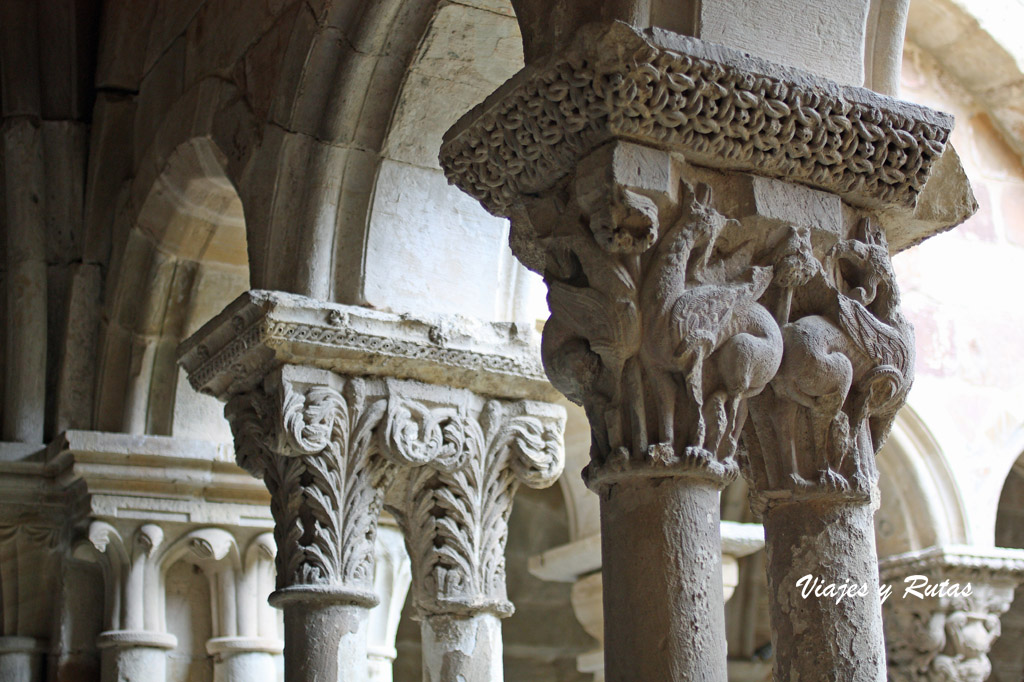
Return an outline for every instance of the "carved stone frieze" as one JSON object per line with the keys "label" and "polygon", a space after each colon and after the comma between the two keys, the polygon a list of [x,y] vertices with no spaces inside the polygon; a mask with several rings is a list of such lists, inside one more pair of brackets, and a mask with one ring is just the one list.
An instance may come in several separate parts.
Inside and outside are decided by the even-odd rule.
{"label": "carved stone frieze", "polygon": [[520,482],[532,487],[548,487],[562,472],[564,461],[562,441],[565,419],[564,410],[558,406],[530,401],[508,402],[486,399],[470,420],[463,422],[465,456],[462,464],[424,467],[410,471],[392,511],[402,525],[413,566],[413,603],[420,617],[443,614],[472,615],[486,611],[502,617],[512,614],[512,606],[506,595],[504,554],[514,494]]}
{"label": "carved stone frieze", "polygon": [[797,70],[778,66],[725,47],[655,29],[640,31],[622,23],[583,27],[567,51],[524,69],[456,124],[447,134],[439,157],[449,179],[495,214],[508,215],[520,195],[546,190],[570,173],[589,151],[612,139],[628,140],[680,152],[694,164],[766,175],[837,193],[852,204],[877,208],[887,204],[913,208],[935,161],[942,153],[952,125],[951,117],[858,88],[844,87]]}
{"label": "carved stone frieze", "polygon": [[992,668],[987,654],[1001,631],[1000,616],[1010,608],[1016,586],[1024,579],[1024,553],[1018,550],[984,549],[969,547],[942,547],[886,558],[879,563],[882,581],[891,585],[893,591],[883,608],[888,664],[888,679],[892,682],[982,682],[989,677]]}

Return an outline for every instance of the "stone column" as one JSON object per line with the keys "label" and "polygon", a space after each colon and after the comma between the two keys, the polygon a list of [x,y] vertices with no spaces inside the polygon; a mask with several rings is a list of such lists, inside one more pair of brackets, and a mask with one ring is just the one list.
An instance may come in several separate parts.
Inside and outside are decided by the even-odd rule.
{"label": "stone column", "polygon": [[210,585],[212,637],[206,643],[207,652],[213,657],[215,682],[275,682],[277,667],[273,659],[282,652],[283,646],[274,618],[268,620],[260,611],[270,609],[264,602],[270,593],[268,581],[260,579],[262,574],[272,574],[270,563],[276,554],[273,538],[268,532],[253,538],[243,558],[234,535],[220,528],[200,528],[187,533],[162,557],[161,564],[164,571],[181,559],[201,568]]}
{"label": "stone column", "polygon": [[[604,623],[607,679],[724,680],[726,673],[722,594],[705,586],[720,579],[718,490],[737,474],[737,447],[744,432],[755,491],[772,499],[766,525],[776,593],[777,678],[877,680],[884,660],[878,602],[808,611],[806,623],[829,636],[795,640],[797,618],[786,613],[799,589],[781,567],[792,551],[804,572],[821,573],[837,554],[850,579],[877,585],[869,506],[874,454],[910,384],[913,354],[888,261],[887,232],[893,252],[965,218],[962,212],[918,212],[918,199],[950,132],[950,117],[660,29],[638,30],[622,23],[585,25],[550,56],[531,63],[448,131],[439,158],[448,178],[494,214],[512,218],[510,245],[524,264],[545,276],[551,317],[544,331],[543,356],[549,379],[570,399],[585,406],[593,432],[587,484],[601,495],[605,610],[618,614]],[[767,484],[760,470],[795,458],[801,463],[800,478],[783,473]],[[795,436],[781,401],[788,401],[805,431]],[[756,430],[745,428],[747,412],[764,415]]]}
{"label": "stone column", "polygon": [[1000,616],[1010,608],[1017,585],[1024,579],[1024,551],[960,546],[944,546],[888,557],[879,562],[882,582],[893,589],[883,606],[888,666],[888,681],[893,682],[981,682],[989,678],[992,667],[987,655],[1001,631]]}
{"label": "stone column", "polygon": [[371,436],[384,413],[375,400],[367,401],[365,387],[328,371],[288,365],[269,375],[261,387],[233,397],[224,410],[234,433],[237,462],[255,476],[262,478],[270,491],[277,549],[277,587],[269,602],[284,611],[285,643],[285,677],[288,682],[317,679],[356,680],[365,675],[367,623],[370,609],[378,602],[373,592],[373,540],[384,488],[392,474],[390,464],[380,456]]}
{"label": "stone column", "polygon": [[[816,230],[793,229],[775,254],[775,285],[766,298],[781,327],[785,345],[783,361],[768,390],[750,402],[751,426],[746,437],[753,505],[765,524],[768,574],[777,677],[788,680],[811,673],[826,678],[873,681],[884,677],[885,663],[873,520],[878,504],[876,455],[909,391],[914,375],[914,341],[912,328],[899,309],[899,295],[885,234],[871,218],[864,218],[820,255],[815,248]],[[848,596],[823,591],[830,585],[847,586]],[[801,636],[808,631],[821,633],[820,637]]]}
{"label": "stone column", "polygon": [[424,682],[463,680],[467,682],[500,682],[503,678],[501,620],[514,612],[506,594],[504,554],[513,499],[520,482],[533,487],[547,487],[556,480],[563,470],[562,435],[566,418],[560,406],[532,401],[507,402],[481,399],[482,406],[473,412],[476,418],[466,423],[466,459],[456,467],[423,468],[412,472],[400,488],[402,497],[393,512],[403,527],[412,566],[414,607],[421,622]]}
{"label": "stone column", "polygon": [[15,682],[36,682],[43,680],[43,663],[48,650],[47,641],[30,637],[10,636],[2,636],[0,640],[0,680]]}
{"label": "stone column", "polygon": [[220,634],[207,641],[206,650],[214,659],[215,682],[276,682],[277,663],[273,660],[283,652],[283,643],[274,611],[266,601],[273,588],[276,547],[272,534],[264,533],[251,540],[239,565],[240,572],[233,585],[220,573],[211,578],[211,589],[235,587],[234,610],[238,620],[232,623],[229,603],[219,602],[225,615],[213,621],[221,624]]}
{"label": "stone column", "polygon": [[[530,559],[530,573],[543,580],[572,583],[571,602],[577,619],[585,631],[597,640],[598,647],[577,656],[577,668],[580,672],[594,674],[594,682],[605,682],[604,641],[603,575],[601,571],[601,537],[595,535],[553,548]],[[724,602],[729,602],[738,581],[738,559],[764,548],[762,525],[722,521],[721,526],[722,582]],[[730,680],[733,673],[730,666]]]}
{"label": "stone column", "polygon": [[381,517],[376,540],[376,559],[374,588],[381,601],[370,613],[368,656],[368,681],[373,682],[393,682],[393,663],[397,656],[395,641],[401,616],[411,581],[410,559],[405,549],[403,535],[396,522],[389,514]]}
{"label": "stone column", "polygon": [[100,634],[97,645],[101,652],[101,682],[142,682],[155,679],[163,679],[166,674],[166,652],[178,645],[176,637],[166,632],[163,593],[156,553],[163,542],[163,530],[155,524],[145,524],[135,529],[128,544],[123,540],[124,534],[106,522],[94,521],[89,525],[88,540],[102,558],[100,562],[104,575],[106,599],[105,631]]}
{"label": "stone column", "polygon": [[[492,434],[482,420],[491,403],[480,394],[498,397],[499,410],[547,410],[565,415],[558,407],[530,407],[533,398],[554,399],[553,391],[543,382],[528,328],[512,324],[462,326],[451,320],[433,322],[271,292],[248,292],[182,346],[182,360],[193,386],[226,400],[239,464],[264,481],[270,491],[277,549],[277,587],[270,602],[284,610],[286,682],[366,679],[369,611],[379,601],[374,593],[374,540],[385,493],[400,472],[406,481],[411,471],[436,472],[439,478],[477,475],[477,453],[495,440],[512,449],[513,468],[536,485],[527,467],[535,448],[561,444],[561,434],[529,432],[536,419],[502,426],[500,434]],[[501,638],[496,619],[489,615],[474,619],[451,619],[456,631],[468,625],[492,640]],[[446,491],[442,486],[427,497],[442,500],[430,521],[446,528],[458,522],[459,506],[443,507]],[[502,574],[501,554],[489,553],[471,578],[488,584]],[[479,494],[499,494],[502,502],[487,503],[482,509],[507,514],[513,485],[498,486]],[[449,589],[442,570],[461,557],[451,554],[437,566],[443,589]],[[473,548],[496,546],[493,537],[480,536]],[[406,542],[419,542],[420,527],[406,531]],[[484,530],[500,533],[501,523],[486,521]],[[542,440],[511,446],[508,442],[532,437]],[[418,508],[405,513],[419,524]],[[455,590],[456,570],[449,579]]]}
{"label": "stone column", "polygon": [[[56,600],[52,596],[59,585],[60,556],[64,546],[58,519],[32,518],[24,507],[18,508],[17,500],[4,500],[14,509],[5,509],[0,527],[0,680],[15,682],[42,682],[53,629],[53,611]],[[26,485],[32,493],[38,491]]]}

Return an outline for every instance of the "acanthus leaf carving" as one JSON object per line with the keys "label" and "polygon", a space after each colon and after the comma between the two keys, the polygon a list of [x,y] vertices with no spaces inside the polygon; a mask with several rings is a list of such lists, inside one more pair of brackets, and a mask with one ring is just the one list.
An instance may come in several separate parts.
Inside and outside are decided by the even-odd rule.
{"label": "acanthus leaf carving", "polygon": [[489,399],[477,417],[463,420],[468,449],[462,465],[453,469],[430,466],[411,471],[401,507],[392,510],[403,527],[413,567],[414,604],[421,615],[491,613],[505,617],[513,611],[506,594],[504,552],[515,488],[522,482],[535,487],[545,487],[555,481],[563,468],[562,434],[565,413],[558,407],[525,401],[511,404]]}
{"label": "acanthus leaf carving", "polygon": [[237,396],[227,404],[226,413],[232,426],[239,464],[263,478],[271,494],[271,509],[275,524],[279,589],[312,586],[319,588],[348,590],[370,602],[373,571],[373,538],[383,489],[390,474],[389,464],[379,456],[371,434],[384,417],[386,406],[382,398],[367,398],[363,380],[356,378],[343,382],[329,372],[310,375],[282,371],[281,375],[265,383],[266,388]]}
{"label": "acanthus leaf carving", "polygon": [[466,453],[465,418],[458,406],[432,408],[418,401],[393,393],[388,405],[386,424],[383,434],[386,454],[398,463],[418,466],[430,463],[443,468],[453,469],[461,465]]}
{"label": "acanthus leaf carving", "polygon": [[[339,376],[326,371],[286,366],[263,382],[261,389],[235,396],[224,409],[234,432],[238,462],[264,479],[271,496],[279,590],[340,590],[371,603],[376,529],[385,494],[400,468],[408,469],[414,477],[427,470],[463,479],[484,439],[473,413],[479,400],[468,392],[404,381]],[[534,484],[550,484],[561,470],[560,425],[534,423],[525,415],[512,431],[518,463],[513,467]],[[452,497],[453,510],[461,504]]]}

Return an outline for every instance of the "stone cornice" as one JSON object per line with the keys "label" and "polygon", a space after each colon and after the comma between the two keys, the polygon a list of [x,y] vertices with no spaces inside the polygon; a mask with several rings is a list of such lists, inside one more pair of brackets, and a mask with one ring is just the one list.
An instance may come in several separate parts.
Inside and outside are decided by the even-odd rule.
{"label": "stone cornice", "polygon": [[229,396],[252,389],[271,370],[284,364],[311,366],[347,375],[379,375],[469,389],[481,394],[504,398],[555,400],[559,397],[544,376],[533,328],[517,323],[482,323],[459,317],[418,317],[382,312],[360,307],[328,303],[280,292],[250,291],[242,295],[179,347],[179,362],[186,370],[193,388],[226,401]]}
{"label": "stone cornice", "polygon": [[935,572],[944,575],[959,574],[970,574],[982,577],[1011,580],[1016,583],[1024,578],[1024,550],[1001,548],[988,548],[958,545],[947,545],[886,557],[879,562],[880,577],[883,581],[897,579],[916,573]]}
{"label": "stone cornice", "polygon": [[63,491],[72,512],[79,517],[149,520],[155,522],[235,525],[256,528],[270,528],[269,496],[264,485],[236,465],[230,444],[187,439],[71,430],[60,435],[50,446],[44,472],[56,488]]}
{"label": "stone cornice", "polygon": [[479,200],[492,213],[508,216],[518,194],[547,190],[573,171],[577,162],[591,150],[612,139],[627,140],[677,152],[696,165],[761,174],[834,192],[856,206],[913,208],[935,161],[943,154],[953,117],[860,88],[842,86],[799,70],[776,65],[729,48],[655,29],[641,33],[622,23],[585,27],[567,52],[525,68],[453,126],[446,135],[439,159],[449,181]]}

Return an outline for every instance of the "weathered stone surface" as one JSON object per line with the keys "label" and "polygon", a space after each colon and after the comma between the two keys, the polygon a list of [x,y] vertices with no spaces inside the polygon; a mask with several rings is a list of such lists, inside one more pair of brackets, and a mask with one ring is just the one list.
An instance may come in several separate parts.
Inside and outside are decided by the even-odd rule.
{"label": "weathered stone surface", "polygon": [[[270,600],[285,611],[286,640],[317,638],[317,646],[307,641],[285,649],[286,678],[294,681],[321,674],[350,677],[366,674],[368,609],[376,604],[373,540],[385,493],[400,479],[390,507],[404,529],[411,559],[415,601],[425,616],[449,616],[483,625],[512,611],[504,595],[504,546],[513,495],[520,481],[539,488],[552,484],[562,470],[561,436],[565,418],[561,407],[527,400],[512,402],[487,399],[461,385],[507,398],[546,397],[551,392],[533,372],[538,372],[529,326],[471,324],[462,317],[428,321],[268,292],[248,292],[183,345],[181,358],[193,384],[226,401],[239,464],[264,481],[270,493],[278,549],[278,588]],[[424,655],[456,656],[462,642],[457,636]],[[494,636],[486,648],[492,661],[500,661],[500,637]],[[497,663],[463,672],[483,682]],[[311,523],[318,531],[310,536],[304,531]]]}
{"label": "weathered stone surface", "polygon": [[993,669],[987,655],[1001,632],[1000,616],[1010,608],[1016,586],[1024,579],[1024,551],[957,546],[943,546],[886,558],[880,564],[882,580],[893,588],[892,596],[885,602],[884,616],[888,655],[888,679],[894,682],[920,682],[939,679],[964,682],[987,679]]}
{"label": "weathered stone surface", "polygon": [[[628,139],[678,151],[697,164],[763,174],[832,191],[855,204],[873,207],[914,207],[935,160],[941,155],[953,121],[945,115],[856,88],[844,87],[716,45],[658,30],[640,33],[621,23],[582,30],[569,54],[523,70],[448,131],[440,158],[449,178],[495,214],[510,211],[516,193],[546,190],[568,173],[584,154],[610,139]],[[884,155],[876,153],[876,141],[893,145]],[[494,136],[494,129],[510,131]]]}
{"label": "weathered stone surface", "polygon": [[253,291],[244,294],[182,346],[179,355],[193,385],[197,389],[220,397],[249,388],[273,367],[285,363],[308,364],[338,372],[390,376],[430,382],[442,381],[447,385],[496,396],[551,400],[555,394],[543,377],[534,342],[534,331],[527,325],[515,323],[480,324],[465,318],[398,315],[352,306],[328,304],[284,293]]}

